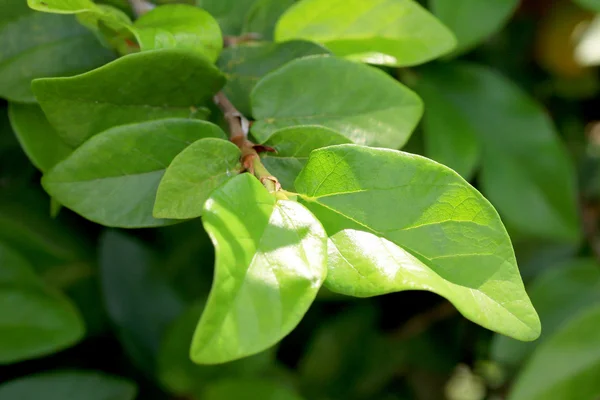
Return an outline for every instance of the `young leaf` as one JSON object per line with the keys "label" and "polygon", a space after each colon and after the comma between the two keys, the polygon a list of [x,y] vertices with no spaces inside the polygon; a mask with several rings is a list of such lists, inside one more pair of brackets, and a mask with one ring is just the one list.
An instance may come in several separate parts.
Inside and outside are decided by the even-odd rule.
{"label": "young leaf", "polygon": [[[509,228],[531,236],[542,238],[575,242],[579,236],[579,223],[576,203],[574,168],[549,118],[540,105],[530,98],[511,82],[490,70],[480,66],[465,64],[455,64],[426,69],[421,72],[421,78],[428,85],[436,88],[438,99],[436,104],[440,107],[444,104],[452,109],[445,112],[454,114],[456,119],[462,119],[477,136],[483,147],[481,182],[482,190],[499,210]],[[442,123],[428,128],[444,129]],[[445,134],[445,131],[436,133],[435,137]]]}
{"label": "young leaf", "polygon": [[312,150],[332,145],[350,143],[349,139],[330,129],[318,126],[299,126],[297,127],[285,128],[275,132],[265,144],[275,149],[276,153],[265,153],[262,159],[263,164],[273,175],[277,177],[283,188],[293,191],[295,179],[305,165]]}
{"label": "young leaf", "polygon": [[194,336],[191,351],[191,358],[195,363],[210,364],[222,363],[258,353],[272,346],[290,332],[298,323],[313,301],[326,275],[326,236],[320,223],[301,205],[292,201],[278,201],[251,174],[240,174],[215,191],[205,205],[203,219],[204,225],[215,246],[216,258],[215,275],[211,292]]}
{"label": "young leaf", "polygon": [[81,339],[84,333],[84,326],[78,311],[66,297],[45,287],[42,281],[36,276],[31,267],[23,258],[7,247],[0,243],[0,313],[0,364],[8,364],[42,356],[59,351],[74,344]]}
{"label": "young leaf", "polygon": [[137,241],[119,233],[109,231],[101,238],[100,251],[100,268],[103,298],[110,318],[117,330],[118,335],[127,352],[137,366],[149,374],[154,374],[160,343],[168,325],[183,312],[184,304],[168,284],[165,278],[153,263],[152,253]]}
{"label": "young leaf", "polygon": [[42,399],[47,400],[83,399],[88,400],[133,400],[136,396],[137,389],[133,383],[96,372],[70,371],[60,371],[22,377],[0,385],[0,399],[38,400]]}
{"label": "young leaf", "polygon": [[508,20],[519,4],[519,0],[489,0],[485,2],[478,0],[456,0],[452,1],[442,0],[430,0],[430,7],[435,16],[439,18],[445,25],[451,29],[456,36],[457,44],[453,54],[461,53],[471,49],[501,29]]}
{"label": "young leaf", "polygon": [[12,101],[33,103],[35,99],[30,87],[32,79],[42,77],[65,76],[81,73],[104,64],[114,59],[113,53],[102,47],[93,35],[80,26],[72,16],[62,16],[42,14],[29,9],[25,1],[0,0],[0,80],[0,96]]}
{"label": "young leaf", "polygon": [[152,215],[157,188],[165,170],[176,156],[189,145],[197,140],[207,137],[225,137],[221,129],[210,123],[202,121],[179,119],[165,119],[115,127],[95,136],[78,148],[66,159],[58,164],[43,177],[42,183],[47,192],[65,206],[93,221],[108,226],[132,228],[159,226],[174,222],[164,219],[155,219]]}
{"label": "young leaf", "polygon": [[205,118],[209,111],[203,107],[209,100],[225,83],[224,77],[209,60],[198,54],[178,49],[164,49],[128,55],[88,73],[68,78],[36,79],[32,86],[38,100],[48,119],[66,143],[73,146],[78,146],[93,135],[113,127],[129,123],[175,117],[182,118]]}
{"label": "young leaf", "polygon": [[16,135],[23,149],[33,164],[43,172],[47,171],[59,162],[66,158],[74,149],[64,143],[50,124],[39,106],[26,104],[11,103],[9,107],[9,115],[12,128]]}
{"label": "young leaf", "polygon": [[209,386],[206,390],[202,398],[206,400],[228,400],[232,399],[259,400],[269,399],[270,400],[302,400],[302,398],[291,389],[273,381],[251,379],[226,379],[217,382]]}
{"label": "young leaf", "polygon": [[136,35],[142,51],[165,48],[178,48],[198,52],[214,62],[217,58],[223,46],[223,40],[218,23],[208,12],[193,6],[185,4],[167,4],[156,8],[141,16],[134,24]]}
{"label": "young leaf", "polygon": [[[321,125],[339,132],[356,143],[382,147],[399,148],[406,142],[421,116],[423,107],[421,101],[417,95],[381,70],[350,61],[328,56],[312,56],[293,61],[264,77],[252,91],[251,98],[254,116],[257,121],[252,128],[252,133],[259,141],[264,142],[277,130],[286,127],[301,125]],[[297,96],[290,96],[290,93],[302,93]]]}
{"label": "young leaf", "polygon": [[394,66],[407,66],[420,64],[438,57],[452,50],[456,43],[453,34],[433,16],[413,0],[302,0],[292,7],[282,16],[277,25],[275,35],[276,41],[284,41],[292,39],[304,39],[321,43],[331,50],[334,54],[369,63]]}
{"label": "young leaf", "polygon": [[590,400],[596,399],[600,393],[600,337],[597,330],[600,325],[600,303],[590,306],[575,317],[559,331],[540,346],[526,365],[517,380],[508,398],[510,400],[560,400],[567,399]]}
{"label": "young leaf", "polygon": [[404,290],[427,290],[447,297],[465,317],[485,327],[522,340],[533,340],[540,335],[540,322],[523,288],[510,240],[495,210],[484,197],[453,171],[426,158],[392,150],[374,149],[353,145],[339,145],[313,151],[307,164],[296,180],[295,185],[302,201],[323,224],[329,235],[327,288],[335,292],[360,297],[366,297]]}
{"label": "young leaf", "polygon": [[250,94],[257,82],[266,74],[297,58],[310,55],[323,54],[329,54],[326,49],[314,43],[302,41],[291,41],[283,43],[265,43],[258,45],[238,46],[225,49],[222,53],[218,63],[221,70],[227,75],[228,81],[224,88],[224,92],[240,112],[246,115],[251,115]]}
{"label": "young leaf", "polygon": [[239,35],[242,30],[242,26],[250,9],[257,0],[196,0],[196,5],[204,9],[217,19],[222,31],[226,35]]}
{"label": "young leaf", "polygon": [[240,159],[241,153],[237,146],[230,142],[222,139],[206,138],[195,142],[175,157],[167,169],[159,185],[153,212],[155,218],[189,219],[201,216],[204,203],[208,198],[212,191],[233,177],[241,170]]}
{"label": "young leaf", "polygon": [[274,38],[275,27],[278,20],[283,13],[295,3],[295,0],[257,0],[247,14],[242,30],[243,32],[259,34],[262,40],[267,40],[272,41]]}
{"label": "young leaf", "polygon": [[593,260],[573,260],[569,264],[554,268],[539,276],[529,288],[528,292],[542,322],[543,331],[539,340],[534,343],[528,343],[518,342],[504,336],[496,335],[492,343],[492,358],[497,361],[513,365],[518,365],[538,346],[581,310],[591,304],[600,304],[600,269],[598,263]]}

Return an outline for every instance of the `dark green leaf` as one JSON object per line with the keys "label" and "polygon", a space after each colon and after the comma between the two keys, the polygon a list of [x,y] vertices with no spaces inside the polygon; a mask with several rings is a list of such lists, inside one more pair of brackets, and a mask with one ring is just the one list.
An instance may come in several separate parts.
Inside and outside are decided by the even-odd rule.
{"label": "dark green leaf", "polygon": [[264,165],[279,181],[285,189],[294,191],[294,182],[297,176],[306,163],[312,150],[323,147],[339,144],[351,143],[349,139],[330,129],[318,126],[299,126],[297,127],[285,128],[274,133],[265,144],[275,149],[277,153],[265,153],[262,159]]}
{"label": "dark green leaf", "polygon": [[205,118],[209,111],[203,107],[209,100],[225,83],[224,77],[208,60],[199,54],[177,49],[163,49],[125,56],[103,67],[82,75],[69,78],[38,79],[34,81],[32,87],[48,119],[68,145],[78,146],[93,135],[115,126],[130,123],[174,117],[185,118]]}
{"label": "dark green leaf", "polygon": [[215,125],[202,121],[179,119],[166,119],[116,127],[95,136],[73,152],[71,156],[58,164],[43,177],[42,183],[47,192],[65,206],[93,221],[108,226],[132,228],[158,226],[174,222],[167,220],[154,218],[152,214],[157,190],[165,170],[176,156],[189,145],[199,139],[209,137],[224,137],[222,130]]}
{"label": "dark green leaf", "polygon": [[[423,70],[421,77],[430,87],[435,87],[438,93],[437,105],[444,103],[451,109],[444,113],[452,113],[477,136],[483,147],[481,182],[482,190],[496,207],[509,227],[525,234],[542,238],[576,242],[579,235],[579,224],[576,205],[574,169],[550,119],[541,106],[505,78],[484,67],[466,64],[454,64]],[[441,136],[445,132],[437,132],[433,138]],[[443,129],[443,125],[437,124],[436,129]]]}
{"label": "dark green leaf", "polygon": [[156,218],[190,219],[201,216],[204,203],[208,198],[211,192],[241,171],[240,159],[241,153],[237,146],[230,142],[222,139],[207,138],[195,142],[173,159],[160,182],[156,196],[153,213]]}
{"label": "dark green leaf", "polygon": [[154,263],[153,254],[137,241],[117,232],[108,231],[102,238],[100,248],[100,263],[103,298],[110,318],[116,329],[119,337],[129,355],[139,368],[150,374],[154,373],[160,344],[168,326],[184,310],[184,304],[168,284],[160,270]]}
{"label": "dark green leaf", "polygon": [[27,376],[7,382],[0,386],[0,400],[64,400],[68,399],[77,400],[133,400],[136,395],[136,387],[130,382],[95,372],[71,371],[63,371]]}
{"label": "dark green leaf", "polygon": [[438,57],[452,50],[456,43],[456,39],[450,31],[416,2],[409,0],[301,0],[286,12],[277,24],[275,36],[278,42],[293,39],[304,39],[321,43],[338,55],[369,63],[396,66],[406,66],[420,64]]}
{"label": "dark green leaf", "polygon": [[240,174],[215,191],[205,205],[203,219],[204,225],[215,246],[216,258],[215,275],[211,292],[193,339],[191,357],[194,362],[205,364],[222,363],[258,353],[272,346],[290,332],[298,323],[313,301],[326,275],[326,236],[319,222],[301,205],[290,200],[278,201],[251,174]]}
{"label": "dark green leaf", "polygon": [[578,5],[584,8],[591,10],[591,11],[600,12],[600,0],[574,0]]}
{"label": "dark green leaf", "polygon": [[74,17],[50,15],[36,12],[28,8],[25,0],[0,0],[0,81],[0,97],[19,102],[35,102],[30,86],[32,80],[41,77],[65,76],[77,74],[94,68],[112,60],[115,56],[108,50],[103,48],[93,35],[75,21]]}
{"label": "dark green leaf", "polygon": [[449,299],[465,317],[485,327],[522,340],[533,340],[540,335],[540,323],[523,287],[510,240],[497,213],[485,198],[453,171],[426,158],[392,150],[374,149],[353,145],[340,145],[313,151],[306,166],[297,179],[295,186],[304,203],[323,224],[330,236],[326,286],[332,291],[359,297],[366,297],[405,290],[428,290]]}
{"label": "dark green leaf", "polygon": [[254,33],[259,34],[262,40],[273,40],[274,34],[275,26],[280,16],[290,7],[295,3],[295,0],[257,0],[247,14],[242,31],[248,33]]}
{"label": "dark green leaf", "polygon": [[209,386],[205,392],[203,399],[208,400],[228,400],[232,399],[257,400],[302,400],[302,398],[291,389],[279,383],[272,381],[249,379],[230,379],[228,380],[222,380]]}
{"label": "dark green leaf", "polygon": [[218,64],[222,71],[227,75],[228,81],[224,89],[226,95],[244,115],[251,115],[250,94],[257,82],[266,74],[297,58],[310,55],[327,54],[327,50],[320,46],[313,43],[302,41],[292,41],[278,44],[272,43],[265,43],[258,45],[238,46],[225,49],[221,55]]}
{"label": "dark green leaf", "polygon": [[237,35],[241,33],[243,24],[247,14],[256,0],[196,0],[196,4],[210,13],[214,17],[218,20],[224,35]]}
{"label": "dark green leaf", "polygon": [[[253,135],[263,143],[277,130],[286,127],[301,125],[321,125],[339,132],[359,144],[382,147],[399,148],[406,142],[421,116],[423,105],[417,95],[381,70],[350,61],[328,56],[313,56],[293,61],[264,77],[253,90],[251,96],[254,117],[257,121],[252,128]],[[298,93],[293,97],[289,93]]]}

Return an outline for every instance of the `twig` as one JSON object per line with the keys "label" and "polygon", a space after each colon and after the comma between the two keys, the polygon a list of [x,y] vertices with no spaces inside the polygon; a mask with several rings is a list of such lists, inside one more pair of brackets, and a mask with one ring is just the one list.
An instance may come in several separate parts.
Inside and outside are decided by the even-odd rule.
{"label": "twig", "polygon": [[398,341],[410,339],[424,332],[435,323],[451,317],[457,314],[457,310],[451,303],[444,301],[435,307],[430,309],[423,313],[415,316],[410,319],[391,335],[391,338]]}
{"label": "twig", "polygon": [[155,5],[151,3],[144,0],[129,0],[129,3],[136,17],[137,16],[138,17],[146,13],[155,8]]}
{"label": "twig", "polygon": [[582,219],[583,228],[586,240],[596,259],[596,260],[600,261],[600,241],[598,238],[598,221],[600,216],[600,212],[595,204],[583,203],[581,207]]}
{"label": "twig", "polygon": [[258,33],[246,33],[239,36],[223,36],[223,43],[224,47],[232,47],[241,44],[255,41],[260,40],[262,36]]}

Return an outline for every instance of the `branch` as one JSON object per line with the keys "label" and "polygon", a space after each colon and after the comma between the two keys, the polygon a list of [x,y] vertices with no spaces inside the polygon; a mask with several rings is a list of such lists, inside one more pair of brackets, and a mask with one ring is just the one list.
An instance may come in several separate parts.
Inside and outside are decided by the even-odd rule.
{"label": "branch", "polygon": [[434,324],[438,322],[454,316],[457,312],[456,308],[448,301],[444,301],[435,307],[415,316],[410,319],[397,330],[391,334],[391,338],[398,341],[410,339],[424,332]]}
{"label": "branch", "polygon": [[250,42],[256,41],[261,39],[261,35],[258,33],[246,33],[239,36],[223,36],[223,43],[224,47],[231,47]]}

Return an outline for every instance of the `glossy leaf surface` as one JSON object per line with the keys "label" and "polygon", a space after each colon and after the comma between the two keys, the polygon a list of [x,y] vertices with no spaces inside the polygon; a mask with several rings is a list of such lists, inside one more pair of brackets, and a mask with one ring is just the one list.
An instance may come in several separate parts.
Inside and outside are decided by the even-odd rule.
{"label": "glossy leaf surface", "polygon": [[115,126],[129,123],[175,117],[182,118],[205,118],[209,112],[204,107],[210,99],[225,83],[224,78],[218,70],[203,56],[182,50],[174,49],[164,49],[125,56],[103,67],[82,75],[68,78],[39,79],[33,82],[33,89],[47,117],[67,144],[78,146],[93,135]]}
{"label": "glossy leaf surface", "polygon": [[301,205],[292,201],[277,201],[251,174],[240,174],[214,192],[205,205],[203,223],[215,246],[216,258],[215,275],[211,292],[193,339],[191,357],[197,363],[210,364],[226,362],[257,353],[270,347],[287,335],[298,323],[313,301],[326,275],[326,236],[320,223]]}
{"label": "glossy leaf surface", "polygon": [[411,0],[302,0],[287,11],[277,24],[275,36],[277,41],[296,39],[304,39],[323,44],[337,55],[374,64],[397,66],[417,65],[441,56],[451,50],[455,44],[455,39],[452,33],[427,11],[416,2]]}
{"label": "glossy leaf surface", "polygon": [[313,151],[295,186],[304,203],[323,224],[331,239],[328,248],[328,277],[325,283],[330,290],[351,296],[366,297],[404,290],[428,290],[448,298],[464,316],[485,327],[522,340],[533,340],[540,335],[540,322],[523,288],[510,240],[495,209],[472,187],[453,171],[426,158],[392,150],[372,149],[354,145],[340,145]]}
{"label": "glossy leaf surface", "polygon": [[57,165],[43,177],[42,183],[47,192],[62,204],[88,219],[107,226],[124,227],[147,227],[165,225],[173,222],[165,219],[156,219],[152,215],[157,189],[166,169],[174,158],[189,145],[199,139],[209,137],[224,137],[222,130],[209,122],[180,119],[168,119],[115,127],[95,136],[78,148],[66,159]]}
{"label": "glossy leaf surface", "polygon": [[417,95],[382,71],[375,68],[350,61],[328,56],[314,56],[293,61],[264,77],[256,86],[251,95],[253,114],[257,121],[252,128],[253,135],[262,142],[266,141],[275,131],[282,128],[300,125],[320,125],[335,130],[359,144],[382,147],[399,148],[406,142],[421,116],[423,105]]}
{"label": "glossy leaf surface", "polygon": [[240,159],[241,153],[237,146],[227,140],[208,138],[195,142],[175,157],[167,169],[158,188],[153,214],[157,218],[191,219],[201,216],[204,203],[208,198],[211,192],[241,171]]}

